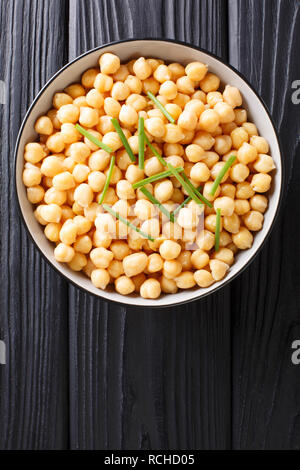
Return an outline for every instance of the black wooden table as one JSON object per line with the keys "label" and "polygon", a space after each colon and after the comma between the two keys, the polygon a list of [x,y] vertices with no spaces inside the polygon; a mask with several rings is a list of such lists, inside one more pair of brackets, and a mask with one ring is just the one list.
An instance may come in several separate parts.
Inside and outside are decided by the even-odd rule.
{"label": "black wooden table", "polygon": [[[11,449],[300,449],[300,366],[291,362],[293,340],[300,340],[300,219],[299,204],[300,198],[299,105],[293,97],[293,82],[300,79],[300,0],[0,0],[0,86],[1,165],[0,205],[1,224],[0,339],[6,343],[6,365],[0,365],[0,448]],[[245,75],[267,103],[280,134],[286,170],[283,205],[280,216],[269,240],[257,258],[247,270],[227,287],[203,300],[179,307],[145,311],[112,305],[83,293],[66,282],[47,265],[29,239],[18,215],[13,185],[13,151],[19,126],[30,103],[41,87],[58,69],[84,51],[107,42],[130,37],[161,37],[184,40],[213,52],[229,62]]]}

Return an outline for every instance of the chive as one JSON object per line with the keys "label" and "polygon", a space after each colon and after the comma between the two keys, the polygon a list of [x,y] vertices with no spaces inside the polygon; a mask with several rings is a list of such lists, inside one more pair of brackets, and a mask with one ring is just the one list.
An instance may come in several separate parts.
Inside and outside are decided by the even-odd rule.
{"label": "chive", "polygon": [[212,208],[212,206],[211,202],[206,199],[193,185],[185,174],[184,172],[182,176],[191,189],[201,201],[205,203],[208,207]]}
{"label": "chive", "polygon": [[109,186],[110,181],[112,174],[115,162],[115,156],[112,156],[110,163],[109,171],[108,172],[104,187],[99,200],[99,204],[102,204],[105,197],[105,195]]}
{"label": "chive", "polygon": [[150,142],[145,132],[145,139],[146,143],[150,149],[160,162],[163,166],[166,166],[167,164],[165,160],[164,159]]}
{"label": "chive", "polygon": [[169,162],[167,165],[170,170],[172,173],[181,184],[191,198],[198,204],[202,204],[201,200],[198,197],[194,191],[186,182],[181,176],[178,172],[176,168],[174,168]]}
{"label": "chive", "polygon": [[112,210],[107,204],[103,204],[103,208],[112,215],[116,217],[118,219],[123,223],[134,230],[139,233],[145,238],[150,239],[148,240],[153,241],[155,240],[146,233],[141,230],[136,226],[123,217],[119,214]]}
{"label": "chive", "polygon": [[[182,207],[183,207],[192,199],[191,196],[188,196],[173,212],[174,217],[176,214],[177,216],[177,214]],[[197,188],[198,190],[199,191],[203,188],[200,186]]]}
{"label": "chive", "polygon": [[237,157],[233,155],[227,160],[227,161],[217,176],[213,184],[212,188],[210,192],[211,195],[214,196],[217,189],[220,184],[222,179],[230,167],[236,159]]}
{"label": "chive", "polygon": [[[170,170],[166,170],[166,171],[161,172],[153,175],[149,177],[144,179],[137,182],[132,185],[133,188],[136,189],[140,187],[156,181],[167,177],[172,176],[172,174]],[[185,170],[181,167],[177,169],[179,172],[183,172]]]}
{"label": "chive", "polygon": [[169,121],[173,124],[175,123],[175,120],[169,113],[156,97],[149,91],[147,93],[148,96],[161,111]]}
{"label": "chive", "polygon": [[122,129],[121,128],[119,123],[117,119],[116,118],[112,118],[111,121],[122,142],[125,149],[128,154],[131,161],[135,162],[137,160],[136,159],[130,146]]}
{"label": "chive", "polygon": [[145,142],[144,135],[145,135],[144,130],[144,119],[143,117],[139,117],[138,124],[138,136],[139,156],[139,167],[140,169],[144,169],[144,140]]}
{"label": "chive", "polygon": [[104,150],[109,153],[112,153],[113,151],[110,147],[102,142],[93,135],[87,131],[81,126],[78,124],[75,125],[75,126],[78,131],[84,136],[86,137],[93,143]]}
{"label": "chive", "polygon": [[215,251],[219,251],[220,233],[221,214],[221,209],[219,208],[217,208],[216,213],[216,219],[215,236]]}
{"label": "chive", "polygon": [[141,187],[141,190],[146,197],[155,205],[159,208],[161,212],[165,214],[169,219],[170,221],[174,222],[174,218],[173,214],[168,211],[157,199],[153,196],[152,195],[145,187]]}

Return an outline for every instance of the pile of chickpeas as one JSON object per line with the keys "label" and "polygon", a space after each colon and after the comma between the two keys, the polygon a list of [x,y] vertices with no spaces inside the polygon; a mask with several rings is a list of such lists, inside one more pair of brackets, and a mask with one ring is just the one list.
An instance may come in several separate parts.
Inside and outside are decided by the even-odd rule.
{"label": "pile of chickpeas", "polygon": [[[99,60],[99,65],[84,72],[79,83],[74,83],[53,96],[53,107],[36,121],[35,130],[39,136],[36,142],[30,142],[25,146],[23,180],[26,187],[28,200],[35,206],[34,215],[44,229],[45,236],[55,244],[54,257],[58,262],[67,263],[73,271],[83,271],[97,288],[105,289],[112,285],[119,294],[126,295],[136,292],[145,298],[156,299],[163,293],[174,294],[180,289],[206,288],[224,277],[233,263],[235,254],[252,246],[254,232],[261,230],[268,203],[267,193],[271,184],[270,172],[275,168],[267,140],[259,135],[255,124],[248,121],[239,90],[230,84],[220,89],[220,79],[201,62],[192,62],[185,67],[178,63],[166,64],[163,60],[141,57],[123,65],[114,53],[104,53]],[[147,146],[145,150],[144,170],[138,167],[138,120],[141,115],[144,119],[145,131],[148,139],[165,160],[176,168],[183,167],[185,173],[195,187],[202,186],[202,194],[212,205],[199,206],[192,200],[180,209],[174,223],[167,219],[139,188],[134,191],[132,184],[166,169]],[[116,161],[104,202],[129,222],[137,218],[141,221],[141,230],[152,237],[153,241],[144,237],[111,215],[98,203],[106,180],[112,154],[98,147],[76,129],[76,122],[112,149]],[[187,194],[174,176],[146,185],[146,189],[171,212],[186,199]],[[238,157],[223,178],[214,196],[210,194],[213,183],[225,163],[232,154]],[[137,161],[131,161],[111,121],[112,117],[117,118]],[[146,94],[152,92],[176,122],[171,124]],[[221,212],[219,250],[215,252],[216,210]],[[194,230],[201,213],[204,223],[201,232]]]}

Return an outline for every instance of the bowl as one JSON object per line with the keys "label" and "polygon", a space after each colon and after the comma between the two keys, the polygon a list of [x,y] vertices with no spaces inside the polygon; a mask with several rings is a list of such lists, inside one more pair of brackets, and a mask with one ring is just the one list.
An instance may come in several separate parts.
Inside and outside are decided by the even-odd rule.
{"label": "bowl", "polygon": [[[264,103],[244,77],[232,67],[222,61],[211,53],[191,45],[179,41],[154,39],[136,40],[135,39],[116,42],[101,46],[89,51],[78,57],[58,71],[46,84],[36,97],[29,109],[23,121],[17,140],[15,152],[15,179],[17,196],[22,217],[29,234],[40,251],[48,262],[71,283],[89,293],[110,301],[143,307],[160,307],[189,302],[211,294],[226,285],[246,268],[258,252],[271,230],[278,210],[281,197],[283,174],[282,161],[279,143],[275,128],[269,113]],[[51,106],[53,94],[79,79],[81,75],[86,69],[96,66],[100,55],[108,51],[118,54],[122,62],[141,56],[161,58],[169,62],[178,62],[184,64],[194,61],[200,61],[206,63],[211,71],[217,74],[221,79],[221,83],[228,84],[238,87],[243,97],[243,105],[247,110],[249,117],[257,126],[259,133],[268,140],[271,153],[276,165],[276,169],[273,175],[271,189],[269,193],[269,206],[265,214],[263,229],[256,234],[251,248],[238,253],[234,264],[224,279],[207,288],[195,288],[181,291],[175,294],[162,295],[158,300],[145,299],[137,295],[123,296],[113,291],[104,291],[97,289],[83,273],[74,272],[65,264],[60,264],[54,259],[52,242],[48,241],[43,232],[43,228],[34,217],[32,205],[27,199],[25,186],[22,181],[22,172],[24,163],[23,154],[26,143],[35,139],[34,123],[39,116],[45,114]]]}

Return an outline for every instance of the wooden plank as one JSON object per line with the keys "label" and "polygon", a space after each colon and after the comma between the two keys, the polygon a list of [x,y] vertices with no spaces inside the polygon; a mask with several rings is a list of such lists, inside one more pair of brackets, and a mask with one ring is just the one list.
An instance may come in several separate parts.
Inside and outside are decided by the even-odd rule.
{"label": "wooden plank", "polygon": [[0,449],[45,449],[66,448],[68,441],[68,390],[66,381],[68,368],[67,321],[68,302],[66,284],[43,260],[25,232],[19,217],[14,189],[13,153],[18,130],[26,110],[35,95],[50,76],[66,62],[66,51],[63,40],[66,32],[65,23],[65,4],[64,0],[38,1],[20,0],[16,2],[0,2],[0,26],[1,80],[5,80],[6,104],[0,107],[1,143],[0,199],[1,203],[1,231],[0,236],[1,252],[0,309],[1,338],[6,344],[6,365],[0,365]]}
{"label": "wooden plank", "polygon": [[[182,307],[144,311],[112,305],[84,294],[71,286],[69,290],[70,358],[70,438],[71,448],[146,449],[221,449],[230,447],[230,304],[229,287],[208,298]],[[70,4],[69,47],[70,59],[91,48],[109,41],[132,37],[167,37],[190,41],[207,48],[225,58],[227,53],[226,23],[227,19],[226,3],[222,1],[176,0],[152,0],[150,9],[148,3],[137,0],[106,0],[85,2],[72,0]]]}
{"label": "wooden plank", "polygon": [[230,61],[245,74],[269,106],[279,132],[283,148],[283,157],[286,164],[287,174],[285,185],[285,199],[279,219],[266,245],[256,260],[232,285],[233,327],[233,448],[252,449],[300,449],[300,396],[299,367],[291,363],[292,341],[300,338],[299,306],[300,256],[299,245],[296,241],[300,226],[298,214],[300,193],[299,183],[300,165],[297,156],[299,152],[299,108],[291,102],[292,81],[300,78],[300,68],[298,46],[300,39],[300,3],[295,0],[281,0],[276,2],[248,0],[231,0],[229,4],[229,15]]}

